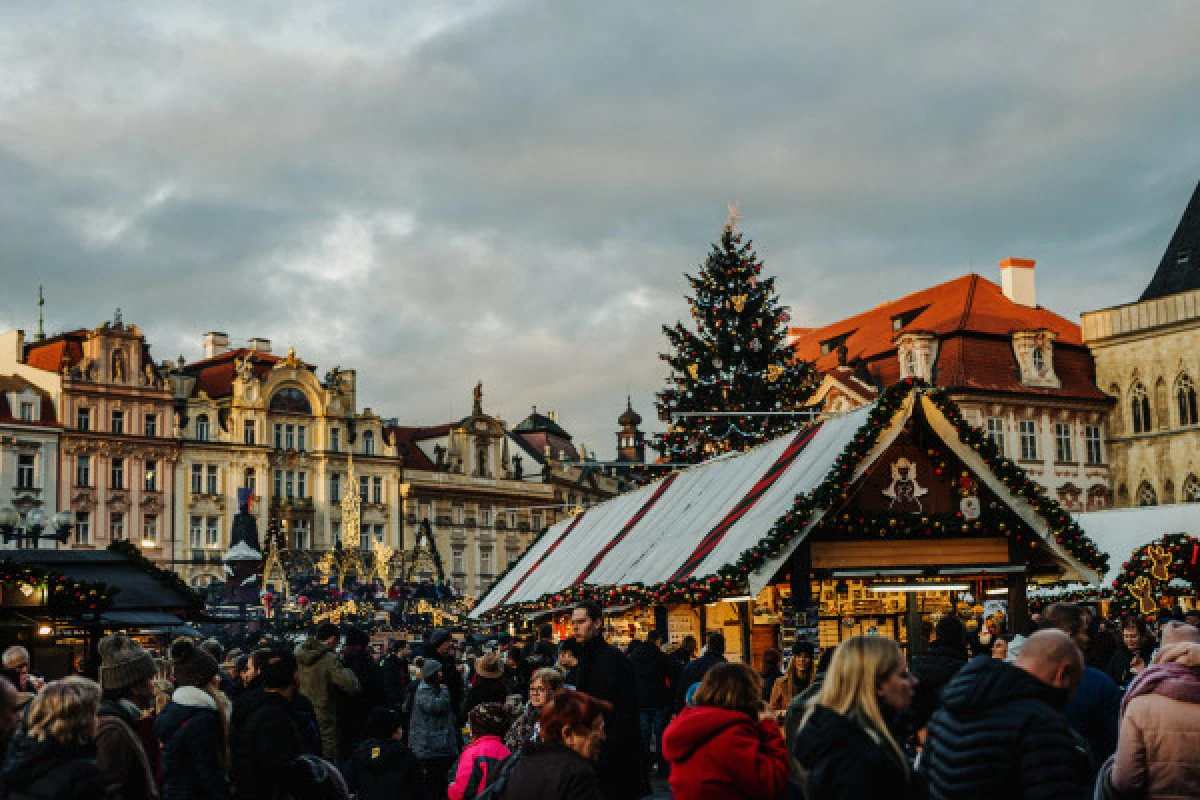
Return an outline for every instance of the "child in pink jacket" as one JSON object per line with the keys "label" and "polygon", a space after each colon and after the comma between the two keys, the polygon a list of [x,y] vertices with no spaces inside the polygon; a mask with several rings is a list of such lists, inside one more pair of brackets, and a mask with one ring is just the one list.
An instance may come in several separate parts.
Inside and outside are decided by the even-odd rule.
{"label": "child in pink jacket", "polygon": [[459,759],[455,779],[448,789],[448,800],[472,800],[495,779],[501,764],[511,753],[502,740],[509,727],[509,717],[503,705],[498,703],[482,703],[468,713],[468,724],[472,740],[462,753]]}

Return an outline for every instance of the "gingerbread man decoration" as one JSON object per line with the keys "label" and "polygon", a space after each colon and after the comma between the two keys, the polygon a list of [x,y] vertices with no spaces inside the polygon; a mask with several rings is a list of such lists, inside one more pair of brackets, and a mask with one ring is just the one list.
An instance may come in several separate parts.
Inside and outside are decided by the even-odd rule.
{"label": "gingerbread man decoration", "polygon": [[1156,608],[1156,604],[1153,594],[1151,580],[1144,576],[1140,576],[1133,581],[1130,587],[1130,593],[1138,602],[1140,614],[1147,615],[1153,613]]}
{"label": "gingerbread man decoration", "polygon": [[1152,563],[1151,574],[1154,579],[1163,581],[1169,580],[1169,576],[1168,568],[1174,558],[1171,553],[1166,547],[1155,545],[1147,549],[1147,554]]}

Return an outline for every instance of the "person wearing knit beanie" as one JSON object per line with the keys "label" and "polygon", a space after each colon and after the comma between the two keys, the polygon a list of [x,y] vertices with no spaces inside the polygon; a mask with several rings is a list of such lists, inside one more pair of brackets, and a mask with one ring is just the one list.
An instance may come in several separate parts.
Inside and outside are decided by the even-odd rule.
{"label": "person wearing knit beanie", "polygon": [[468,715],[468,721],[473,738],[479,738],[487,735],[502,737],[508,730],[510,722],[509,716],[502,704],[498,703],[483,703],[471,709]]}
{"label": "person wearing knit beanie", "polygon": [[103,695],[98,714],[95,741],[97,763],[114,797],[154,799],[159,796],[153,763],[157,763],[158,743],[147,730],[148,742],[144,740],[141,722],[143,711],[153,707],[155,698],[153,680],[156,674],[154,659],[149,653],[124,633],[115,633],[102,638],[98,644],[100,659],[99,677]]}
{"label": "person wearing knit beanie", "polygon": [[218,673],[219,669],[217,662],[212,656],[189,639],[179,637],[171,644],[168,652],[173,671],[174,682],[177,687],[189,686],[203,689],[209,686]]}

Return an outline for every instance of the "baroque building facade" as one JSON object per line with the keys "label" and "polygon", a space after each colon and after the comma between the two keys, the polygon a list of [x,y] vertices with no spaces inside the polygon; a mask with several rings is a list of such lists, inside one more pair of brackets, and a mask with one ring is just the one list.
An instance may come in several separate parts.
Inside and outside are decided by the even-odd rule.
{"label": "baroque building facade", "polygon": [[1108,420],[1107,434],[1113,462],[1116,506],[1142,506],[1200,501],[1200,416],[1197,412],[1197,393],[1200,380],[1200,188],[1198,184],[1152,279],[1138,301],[1082,314],[1083,337],[1095,357],[1098,383],[1117,403]]}
{"label": "baroque building facade", "polygon": [[[16,375],[0,375],[0,509],[12,509],[18,513],[22,528],[36,520],[35,510],[41,513],[46,535],[53,534],[53,516],[59,509],[58,495],[60,426],[53,400],[47,391]],[[6,543],[0,542],[0,550],[34,546],[30,541],[15,539]],[[0,347],[11,347],[17,342],[14,336],[0,337]],[[53,548],[53,539],[45,538],[38,541],[38,547]]]}
{"label": "baroque building facade", "polygon": [[1110,456],[1103,427],[1113,402],[1096,386],[1096,369],[1077,325],[1036,304],[1033,260],[1011,258],[1002,260],[1000,286],[974,273],[882,304],[866,312],[820,328],[793,328],[790,332],[796,357],[813,362],[823,378],[811,401],[816,411],[843,412],[873,400],[882,388],[912,376],[947,389],[969,422],[984,431],[1008,458],[1019,463],[1038,484],[1070,511],[1097,510],[1111,506]]}
{"label": "baroque building facade", "polygon": [[0,349],[0,374],[11,373],[46,393],[62,427],[58,456],[57,506],[75,513],[75,533],[67,547],[102,549],[113,541],[131,541],[139,545],[148,557],[163,566],[171,566],[170,511],[174,504],[173,478],[179,450],[172,436],[173,396],[158,367],[154,364],[146,338],[136,325],[124,325],[119,309],[113,319],[90,330],[81,329],[25,343],[23,331],[8,332]]}
{"label": "baroque building facade", "polygon": [[[315,367],[300,360],[293,351],[282,357],[272,353],[269,339],[250,339],[250,347],[230,349],[228,335],[212,331],[204,336],[204,359],[172,368],[168,375],[179,409],[180,464],[176,474],[177,509],[174,521],[177,534],[173,560],[182,576],[195,586],[224,580],[221,556],[228,549],[239,489],[248,489],[263,545],[273,517],[299,569],[314,570],[322,555],[340,543],[343,496],[357,490],[361,501],[361,547],[368,548],[377,541],[399,549],[401,464],[395,448],[384,439],[382,420],[369,409],[357,409],[357,372],[336,367],[318,379]],[[357,487],[348,486],[348,459],[353,451]]]}

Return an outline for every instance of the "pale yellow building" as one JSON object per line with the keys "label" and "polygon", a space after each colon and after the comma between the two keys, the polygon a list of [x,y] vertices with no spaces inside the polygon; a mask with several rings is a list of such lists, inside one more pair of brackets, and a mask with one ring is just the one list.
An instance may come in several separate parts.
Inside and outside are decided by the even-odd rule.
{"label": "pale yellow building", "polygon": [[1095,357],[1097,384],[1119,402],[1108,420],[1107,438],[1112,462],[1116,506],[1121,507],[1200,501],[1200,420],[1197,413],[1197,383],[1200,379],[1200,188],[1199,184],[1152,280],[1138,302],[1082,314],[1083,338]]}

